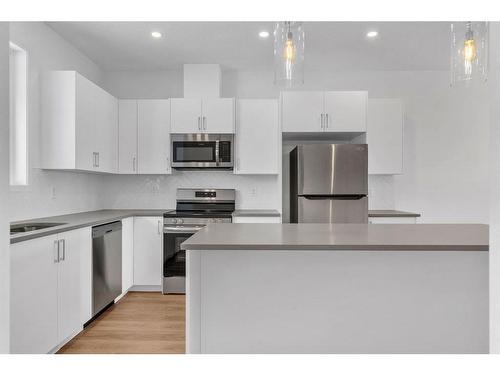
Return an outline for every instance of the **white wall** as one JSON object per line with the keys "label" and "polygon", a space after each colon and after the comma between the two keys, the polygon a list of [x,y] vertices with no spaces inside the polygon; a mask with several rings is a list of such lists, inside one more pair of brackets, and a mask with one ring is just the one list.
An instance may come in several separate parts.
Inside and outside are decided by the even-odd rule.
{"label": "white wall", "polygon": [[[10,25],[10,40],[28,52],[28,119],[29,161],[30,165],[28,180],[30,185],[25,188],[16,188],[11,191],[11,221],[89,210],[98,209],[103,205],[101,198],[103,176],[89,174],[46,171],[38,170],[39,154],[40,98],[40,74],[48,70],[76,70],[98,84],[102,84],[102,73],[99,67],[42,22],[15,22]],[[51,196],[55,187],[55,199]]]}
{"label": "white wall", "polygon": [[8,48],[9,34],[9,27],[7,22],[0,22],[0,130],[0,302],[0,353],[8,353],[9,349],[9,269],[9,234],[8,230],[9,226],[8,204],[9,196],[9,87],[9,77],[8,73],[9,61],[9,52]]}
{"label": "white wall", "polygon": [[490,205],[490,289],[490,349],[491,353],[500,353],[500,244],[500,137],[500,30],[500,23],[491,23],[490,30],[491,39],[490,42],[490,75],[488,84],[490,96],[489,100],[490,106]]}

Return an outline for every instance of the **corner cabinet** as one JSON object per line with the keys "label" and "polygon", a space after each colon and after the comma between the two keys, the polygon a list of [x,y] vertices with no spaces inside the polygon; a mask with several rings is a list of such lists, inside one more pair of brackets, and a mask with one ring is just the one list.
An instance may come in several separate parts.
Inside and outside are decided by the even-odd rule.
{"label": "corner cabinet", "polygon": [[401,100],[397,99],[370,99],[368,102],[368,126],[367,130],[368,158],[369,159],[368,170],[368,174],[382,174],[391,175],[403,173],[403,108]]}
{"label": "corner cabinet", "polygon": [[78,230],[65,232],[59,234],[26,241],[11,245],[10,250],[11,265],[10,342],[12,353],[48,353],[80,331],[86,319],[86,313],[91,307],[91,286],[88,272],[82,272],[82,263],[90,264],[91,244],[91,236],[90,227]]}
{"label": "corner cabinet", "polygon": [[183,134],[204,133],[209,133],[222,134],[235,132],[235,98],[205,98],[201,99],[193,98],[171,98],[171,132]]}
{"label": "corner cabinet", "polygon": [[41,169],[77,170],[110,173],[118,172],[118,103],[117,99],[89,80],[74,71],[52,71],[45,74],[42,80],[41,111],[42,115],[40,141],[41,153]]}
{"label": "corner cabinet", "polygon": [[290,133],[344,132],[359,133],[366,132],[367,92],[363,91],[286,91],[281,93],[282,115],[282,131]]}
{"label": "corner cabinet", "polygon": [[276,100],[262,99],[242,99],[236,101],[236,124],[235,147],[235,157],[234,174],[278,174],[279,170],[281,134],[279,128],[278,102]]}
{"label": "corner cabinet", "polygon": [[171,174],[170,151],[170,100],[119,100],[119,174]]}

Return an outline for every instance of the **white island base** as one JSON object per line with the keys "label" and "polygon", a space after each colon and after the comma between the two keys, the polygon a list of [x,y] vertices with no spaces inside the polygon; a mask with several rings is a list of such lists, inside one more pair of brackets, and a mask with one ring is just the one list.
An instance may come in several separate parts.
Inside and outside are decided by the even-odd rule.
{"label": "white island base", "polygon": [[441,251],[313,250],[227,250],[187,250],[187,353],[488,353],[488,251]]}

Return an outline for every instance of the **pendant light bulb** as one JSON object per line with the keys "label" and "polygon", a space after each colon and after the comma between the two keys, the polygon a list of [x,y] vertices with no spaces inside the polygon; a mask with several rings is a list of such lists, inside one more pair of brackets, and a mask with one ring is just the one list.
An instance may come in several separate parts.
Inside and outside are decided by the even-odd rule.
{"label": "pendant light bulb", "polygon": [[289,62],[293,62],[295,59],[295,46],[293,40],[293,34],[289,30],[287,34],[287,39],[285,43],[284,54],[285,59]]}
{"label": "pendant light bulb", "polygon": [[477,50],[476,43],[474,38],[474,34],[471,27],[471,22],[467,23],[467,29],[465,38],[464,43],[464,47],[463,51],[464,55],[464,59],[466,63],[471,63],[476,59],[477,55]]}

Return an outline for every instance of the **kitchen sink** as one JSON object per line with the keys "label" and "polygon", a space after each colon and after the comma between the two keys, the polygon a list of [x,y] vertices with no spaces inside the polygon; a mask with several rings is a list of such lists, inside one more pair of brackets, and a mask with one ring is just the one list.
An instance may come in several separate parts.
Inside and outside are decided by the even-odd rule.
{"label": "kitchen sink", "polygon": [[10,226],[10,233],[11,235],[21,233],[29,232],[44,229],[53,227],[61,225],[63,225],[66,223],[26,223],[22,224],[15,224]]}

